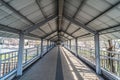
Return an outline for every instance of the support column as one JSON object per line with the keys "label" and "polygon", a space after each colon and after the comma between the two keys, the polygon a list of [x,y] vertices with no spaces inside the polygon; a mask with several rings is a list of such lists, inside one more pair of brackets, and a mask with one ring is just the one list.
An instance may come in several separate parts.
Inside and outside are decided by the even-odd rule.
{"label": "support column", "polygon": [[76,37],[75,42],[76,52],[76,56],[78,56],[78,41]]}
{"label": "support column", "polygon": [[42,57],[43,51],[43,39],[41,39],[41,53],[40,57]]}
{"label": "support column", "polygon": [[47,39],[47,50],[48,52],[49,45],[49,41]]}
{"label": "support column", "polygon": [[96,33],[94,37],[95,39],[94,38],[95,42],[95,52],[96,64],[96,72],[97,74],[101,74],[100,59],[100,51],[99,38],[99,33]]}
{"label": "support column", "polygon": [[71,39],[70,41],[70,51],[71,49]]}
{"label": "support column", "polygon": [[17,76],[21,76],[22,74],[22,64],[23,56],[24,44],[24,35],[25,34],[21,33],[19,35],[19,47],[18,54],[18,58],[17,71]]}

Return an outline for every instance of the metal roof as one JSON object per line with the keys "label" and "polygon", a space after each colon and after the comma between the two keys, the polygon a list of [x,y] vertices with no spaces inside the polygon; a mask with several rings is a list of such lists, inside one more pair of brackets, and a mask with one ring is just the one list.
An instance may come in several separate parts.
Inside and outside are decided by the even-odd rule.
{"label": "metal roof", "polygon": [[24,32],[27,37],[25,37],[31,39],[31,37],[37,39],[41,38],[53,41],[57,41],[60,38],[61,41],[69,40],[75,38],[80,38],[78,37],[84,38],[84,36],[89,37],[93,36],[96,33],[94,32],[99,32],[103,38],[104,39],[116,39],[120,38],[118,35],[119,35],[120,31],[120,0],[0,0],[0,36],[3,37],[16,37],[20,36],[18,35],[21,31]]}

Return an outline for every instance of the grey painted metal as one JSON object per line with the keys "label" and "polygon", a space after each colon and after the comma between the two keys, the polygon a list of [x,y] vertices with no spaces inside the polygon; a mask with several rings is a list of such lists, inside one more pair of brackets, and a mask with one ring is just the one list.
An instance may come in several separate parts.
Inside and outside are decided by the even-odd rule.
{"label": "grey painted metal", "polygon": [[78,40],[79,39],[75,38],[75,42],[76,52],[76,56],[78,56]]}
{"label": "grey painted metal", "polygon": [[50,40],[57,36],[57,34],[53,36],[48,39],[49,40]]}
{"label": "grey painted metal", "polygon": [[[36,0],[36,2],[41,12],[45,19],[47,18],[46,14],[43,10],[39,3],[40,0]],[[52,30],[51,26],[48,21],[48,24],[52,32]]]}
{"label": "grey painted metal", "polygon": [[112,29],[119,27],[120,27],[120,24],[106,28],[99,30],[97,31],[100,32],[107,30]]}
{"label": "grey painted metal", "polygon": [[17,71],[17,76],[21,76],[22,74],[22,63],[23,57],[24,45],[24,34],[22,33],[20,33],[19,38],[19,47],[18,54],[18,58]]}
{"label": "grey painted metal", "polygon": [[70,51],[71,49],[71,40],[69,40],[70,42]]}
{"label": "grey painted metal", "polygon": [[101,74],[100,59],[100,51],[99,38],[99,33],[98,33],[94,35],[95,45],[95,51],[96,63],[96,72],[97,74]]}
{"label": "grey painted metal", "polygon": [[69,38],[63,35],[59,35],[67,39],[67,40],[71,40]]}
{"label": "grey painted metal", "polygon": [[1,3],[6,7],[12,11],[19,16],[27,21],[33,25],[35,24],[25,16],[20,13],[20,12],[13,8],[13,7],[3,0],[0,0],[0,4]]}
{"label": "grey painted metal", "polygon": [[0,24],[0,30],[3,31],[10,32],[14,33],[19,34],[21,30],[16,29],[8,26],[6,25]]}
{"label": "grey painted metal", "polygon": [[61,30],[62,20],[63,16],[63,12],[64,0],[58,0],[58,27],[59,25],[58,30],[60,31]]}
{"label": "grey painted metal", "polygon": [[49,40],[47,40],[47,50],[48,52],[49,44]]}
{"label": "grey painted metal", "polygon": [[40,36],[32,34],[33,33],[29,33],[24,35],[33,37],[37,38],[40,38]]}
{"label": "grey painted metal", "polygon": [[78,38],[86,36],[92,34],[90,33],[86,33],[88,34],[84,34],[77,37]]}
{"label": "grey painted metal", "polygon": [[[20,34],[21,30],[10,27],[6,25],[0,24],[0,30],[3,31],[9,32],[12,33]],[[33,37],[37,38],[39,38],[41,37],[36,35],[29,33],[24,35]]]}
{"label": "grey painted metal", "polygon": [[[77,10],[73,16],[72,18],[74,19],[78,13],[78,11],[79,13],[81,9],[84,4],[85,4],[86,0],[82,0]],[[70,21],[65,31],[66,32],[71,24],[71,23]]]}
{"label": "grey painted metal", "polygon": [[60,31],[63,32],[68,35],[74,38],[75,38],[75,37],[64,31]]}
{"label": "grey painted metal", "polygon": [[76,32],[80,30],[81,28],[80,27],[73,32],[70,34],[72,35]]}
{"label": "grey painted metal", "polygon": [[33,25],[22,32],[24,32],[26,34],[33,31],[34,30],[42,26],[53,19],[57,17],[56,15],[52,15],[54,16],[49,16],[51,17],[47,18],[44,20],[34,25]]}
{"label": "grey painted metal", "polygon": [[41,39],[41,53],[40,57],[42,57],[43,51],[43,39]]}
{"label": "grey painted metal", "polygon": [[93,30],[81,23],[68,16],[66,15],[63,16],[70,21],[75,24],[88,31],[94,34],[97,32]]}
{"label": "grey painted metal", "polygon": [[47,34],[45,31],[40,28],[38,29],[43,32],[45,34]]}
{"label": "grey painted metal", "polygon": [[93,21],[104,14],[112,9],[120,4],[120,1],[118,2],[117,3],[113,5],[109,8],[104,11],[92,19],[85,24],[86,25]]}
{"label": "grey painted metal", "polygon": [[41,38],[44,39],[49,36],[55,33],[56,32],[58,31],[54,31],[48,34]]}

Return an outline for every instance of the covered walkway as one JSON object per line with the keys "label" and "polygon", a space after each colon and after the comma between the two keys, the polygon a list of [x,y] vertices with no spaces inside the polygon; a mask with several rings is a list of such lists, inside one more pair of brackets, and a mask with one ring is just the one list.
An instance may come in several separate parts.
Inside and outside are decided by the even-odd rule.
{"label": "covered walkway", "polygon": [[19,80],[35,80],[33,79],[40,80],[105,80],[101,78],[102,77],[97,76],[95,72],[88,67],[82,62],[77,58],[70,52],[64,48],[62,47],[61,46],[59,50],[58,51],[58,47],[56,47],[51,50],[51,51],[47,53],[47,55],[42,58],[42,59],[38,61],[22,74],[24,75],[20,77]]}
{"label": "covered walkway", "polygon": [[[40,80],[38,79],[45,80],[103,80],[99,76],[106,78],[106,80],[120,80],[120,35],[119,37],[120,31],[120,0],[0,0],[0,50],[6,51],[4,52],[0,52],[0,80],[13,80],[13,78],[24,80]],[[11,51],[6,52],[9,49]]]}

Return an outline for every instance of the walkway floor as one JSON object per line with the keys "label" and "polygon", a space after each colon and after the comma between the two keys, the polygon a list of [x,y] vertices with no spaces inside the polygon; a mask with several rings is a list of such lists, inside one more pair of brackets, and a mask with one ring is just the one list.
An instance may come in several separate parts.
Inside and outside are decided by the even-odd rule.
{"label": "walkway floor", "polygon": [[90,69],[83,63],[79,60],[67,50],[65,48],[61,47],[60,48],[56,47],[55,48],[50,51],[50,52],[37,62],[29,69],[24,73],[24,75],[18,80],[104,80],[98,76]]}

